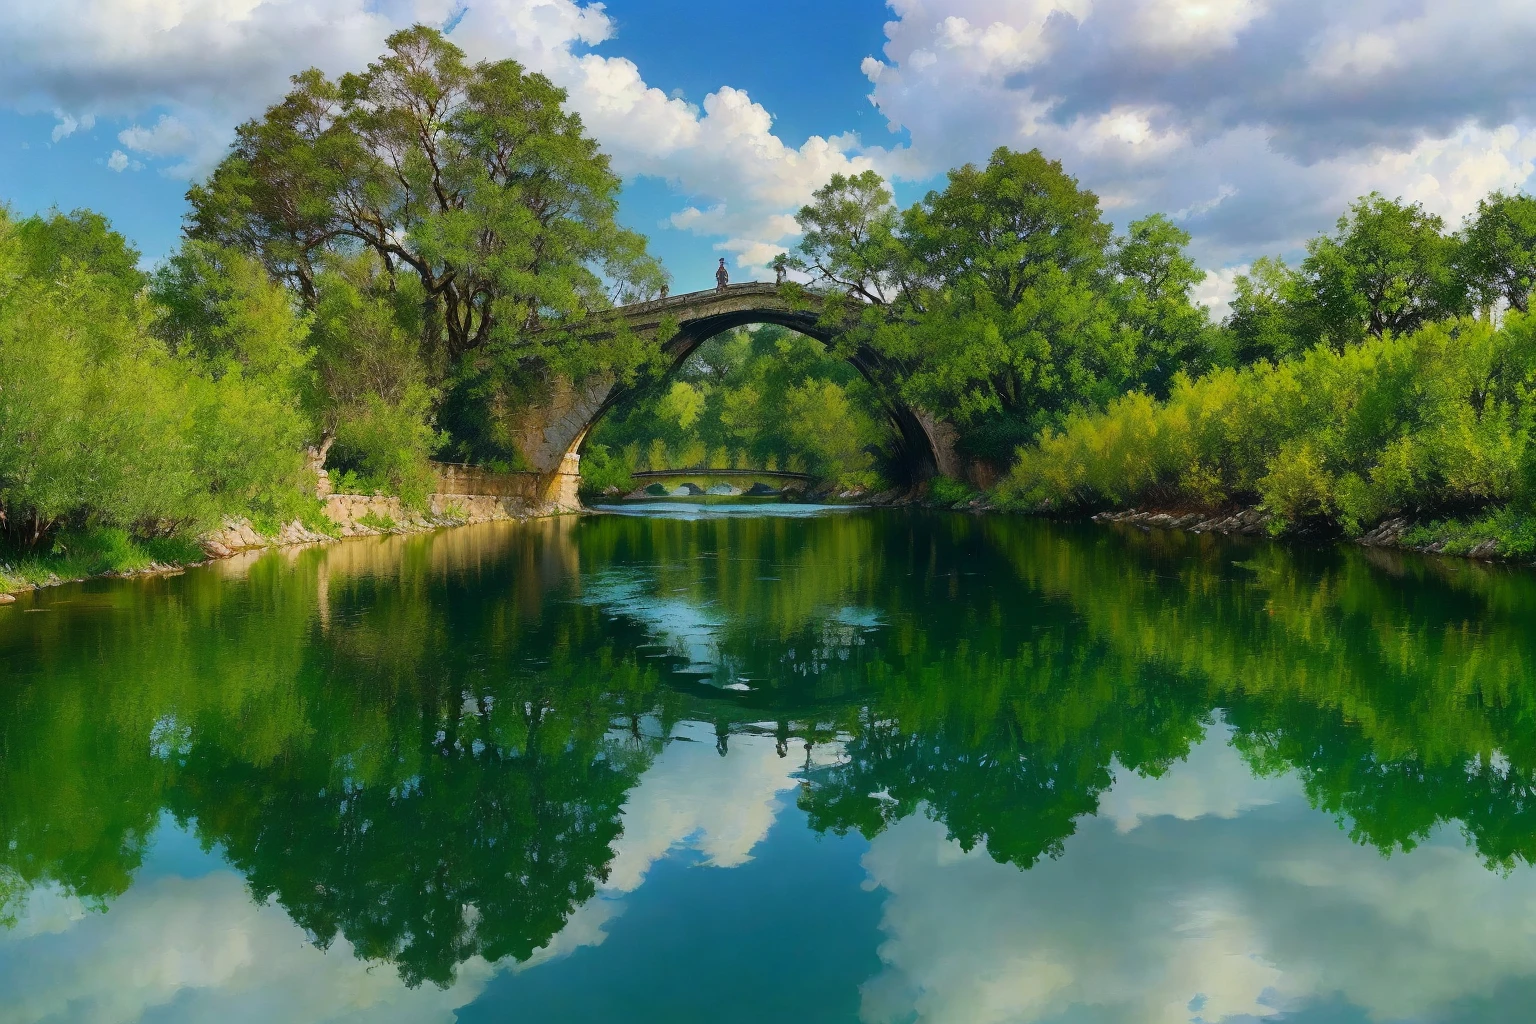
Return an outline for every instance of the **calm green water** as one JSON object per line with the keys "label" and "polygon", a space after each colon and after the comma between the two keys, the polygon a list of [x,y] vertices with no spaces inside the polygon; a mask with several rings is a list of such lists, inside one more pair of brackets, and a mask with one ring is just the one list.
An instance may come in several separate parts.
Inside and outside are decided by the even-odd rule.
{"label": "calm green water", "polygon": [[0,1021],[142,1021],[1127,1022],[1528,1022],[1536,981],[1536,574],[1371,553],[943,514],[667,507],[650,511],[352,542],[198,569],[179,577],[59,588],[0,612]]}

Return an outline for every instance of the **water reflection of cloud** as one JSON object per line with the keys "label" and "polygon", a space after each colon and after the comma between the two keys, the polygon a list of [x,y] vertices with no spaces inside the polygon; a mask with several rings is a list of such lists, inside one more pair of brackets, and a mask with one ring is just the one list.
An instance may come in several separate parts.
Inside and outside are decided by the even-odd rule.
{"label": "water reflection of cloud", "polygon": [[[356,960],[347,941],[339,936],[328,952],[317,949],[279,906],[253,904],[242,876],[218,869],[195,878],[165,876],[133,886],[104,913],[72,913],[52,899],[31,900],[20,928],[0,935],[0,1023],[13,1024],[57,1019],[102,1024],[136,1021],[153,1012],[156,1021],[266,1024],[270,1022],[449,1022],[454,1009],[476,998],[493,970],[478,958],[462,965],[452,988],[406,988],[395,971]],[[46,923],[42,928],[26,925],[35,915]]]}
{"label": "water reflection of cloud", "polygon": [[[1447,1007],[1536,972],[1536,872],[1525,868],[1507,879],[1486,869],[1452,829],[1444,829],[1418,850],[1389,858],[1350,842],[1329,817],[1310,809],[1295,788],[1243,791],[1212,777],[1234,771],[1224,754],[1201,749],[1177,775],[1134,784],[1109,801],[1109,815],[1083,822],[1060,860],[1043,862],[1027,872],[994,861],[980,848],[967,854],[945,839],[943,827],[915,814],[875,839],[865,859],[870,886],[885,889],[883,971],[864,986],[862,1018],[869,1023],[925,1021],[1179,1024],[1273,1018],[1330,1000],[1341,1000],[1372,1020],[1456,1020]],[[1223,746],[1222,730],[1203,746]]]}
{"label": "water reflection of cloud", "polygon": [[1256,777],[1231,745],[1232,728],[1219,720],[1208,732],[1207,740],[1195,746],[1185,760],[1177,762],[1160,778],[1145,777],[1115,765],[1115,784],[1099,798],[1099,816],[1113,821],[1121,832],[1129,831],[1148,819],[1166,815],[1188,821],[1205,816],[1232,818],[1245,811],[1302,795],[1301,784],[1294,776]]}
{"label": "water reflection of cloud", "polygon": [[[701,867],[732,868],[750,861],[753,849],[765,838],[784,805],[783,794],[798,785],[794,776],[805,761],[779,756],[771,736],[733,735],[728,756],[723,758],[717,753],[713,731],[699,723],[684,723],[673,730],[674,741],[669,743],[629,796],[623,814],[624,830],[613,846],[614,856],[604,888],[568,920],[566,927],[523,968],[605,941],[607,922],[623,913],[622,896],[639,888],[653,864],[678,850],[692,851],[701,857]],[[829,745],[820,750],[817,760],[837,757],[836,747]]]}
{"label": "water reflection of cloud", "polygon": [[[455,1009],[475,1000],[492,976],[513,964],[491,965],[476,957],[460,966],[455,984],[443,991],[429,985],[408,990],[392,965],[359,961],[343,935],[326,952],[316,948],[279,905],[254,905],[243,880],[211,854],[199,854],[202,863],[188,863],[189,839],[166,817],[137,883],[100,914],[51,887],[32,891],[17,926],[0,933],[0,1024],[26,1024],[53,1019],[109,1024],[152,1018],[171,1024],[217,1020],[223,1024],[452,1021]],[[778,757],[772,736],[733,736],[728,757],[717,754],[712,727],[683,722],[626,801],[607,881],[597,895],[577,909],[550,942],[516,970],[527,970],[585,947],[602,945],[608,924],[624,911],[624,897],[642,885],[653,863],[679,851],[694,851],[703,866],[729,868],[744,864],[775,822],[803,759]]]}

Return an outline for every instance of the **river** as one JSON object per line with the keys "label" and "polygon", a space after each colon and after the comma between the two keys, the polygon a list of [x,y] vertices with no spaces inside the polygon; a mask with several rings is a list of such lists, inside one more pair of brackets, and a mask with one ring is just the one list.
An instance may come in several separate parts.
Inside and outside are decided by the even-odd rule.
{"label": "river", "polygon": [[920,511],[667,505],[608,514],[360,540],[231,560],[173,577],[99,581],[41,591],[0,612],[0,1022],[520,1021],[1155,1024],[1527,1021],[1536,982],[1536,573],[1392,553]]}

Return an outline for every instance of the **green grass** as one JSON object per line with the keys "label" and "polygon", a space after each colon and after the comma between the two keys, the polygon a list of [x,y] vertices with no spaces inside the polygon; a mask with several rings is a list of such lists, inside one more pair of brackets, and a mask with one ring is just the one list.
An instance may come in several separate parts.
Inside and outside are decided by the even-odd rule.
{"label": "green grass", "polygon": [[389,532],[396,529],[397,524],[391,517],[378,515],[370,512],[356,519],[357,525],[382,532]]}
{"label": "green grass", "polygon": [[124,529],[97,528],[60,534],[48,552],[9,556],[0,551],[0,593],[38,585],[111,573],[128,573],[142,570],[154,565],[181,565],[203,560],[204,554],[196,539],[186,536],[145,539],[131,537]]}
{"label": "green grass", "polygon": [[1445,554],[1466,554],[1489,540],[1498,541],[1498,556],[1524,560],[1536,555],[1536,514],[1506,507],[1470,520],[1448,520],[1431,522],[1414,527],[1405,534],[1404,543],[1421,547],[1443,542]]}

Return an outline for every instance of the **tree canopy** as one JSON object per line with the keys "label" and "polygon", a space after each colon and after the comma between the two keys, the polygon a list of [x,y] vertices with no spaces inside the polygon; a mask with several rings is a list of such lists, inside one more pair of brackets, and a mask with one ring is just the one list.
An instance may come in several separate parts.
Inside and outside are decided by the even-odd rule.
{"label": "tree canopy", "polygon": [[1201,275],[1182,250],[1189,237],[1163,217],[1133,223],[1128,236],[1118,240],[1100,212],[1098,198],[1037,150],[1022,154],[1002,148],[982,167],[968,165],[950,172],[947,186],[898,214],[885,185],[874,172],[833,178],[798,215],[804,232],[795,264],[832,295],[827,316],[860,322],[854,337],[890,360],[893,386],[912,404],[959,421],[972,452],[1006,462],[1013,448],[1082,403],[1100,404],[1131,387],[1165,388],[1175,369],[1200,360],[1212,325],[1188,294]]}
{"label": "tree canopy", "polygon": [[557,86],[510,60],[473,63],[438,31],[419,25],[389,36],[387,53],[363,71],[331,80],[313,68],[294,77],[292,91],[262,116],[239,127],[233,148],[207,181],[191,189],[188,235],[255,253],[273,276],[292,285],[309,305],[316,303],[327,256],[372,250],[392,288],[399,274],[413,277],[423,306],[423,342],[433,357],[451,362],[490,345],[531,349],[536,327],[575,327],[612,302],[652,294],[665,277],[640,236],[619,227],[614,218],[620,182]]}

